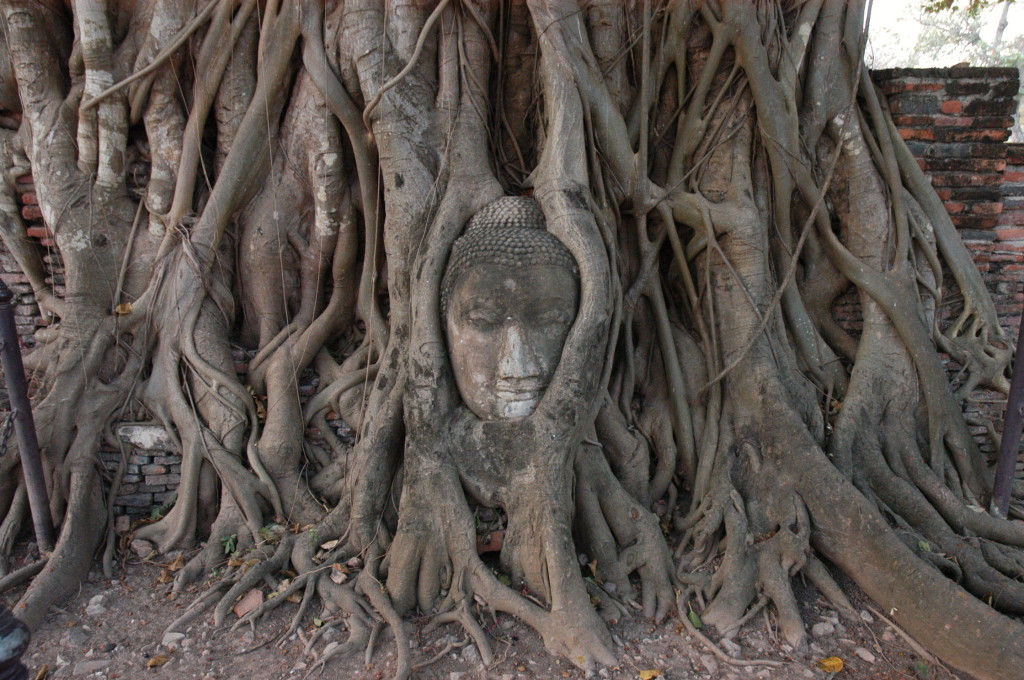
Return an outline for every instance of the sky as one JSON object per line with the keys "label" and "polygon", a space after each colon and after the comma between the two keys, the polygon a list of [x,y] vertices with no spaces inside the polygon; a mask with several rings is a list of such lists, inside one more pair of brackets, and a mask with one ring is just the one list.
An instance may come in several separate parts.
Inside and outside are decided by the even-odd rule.
{"label": "sky", "polygon": [[[870,19],[869,34],[873,55],[869,55],[869,63],[877,67],[907,66],[907,60],[912,53],[922,28],[918,20],[922,0],[874,0]],[[1019,0],[1011,5],[1008,17],[1009,23],[1003,37],[1008,40],[1024,32],[1024,1]],[[962,52],[952,48],[940,56],[917,64],[919,66],[951,66],[968,60]],[[998,6],[985,10],[986,29],[990,37],[994,35],[1002,7]]]}

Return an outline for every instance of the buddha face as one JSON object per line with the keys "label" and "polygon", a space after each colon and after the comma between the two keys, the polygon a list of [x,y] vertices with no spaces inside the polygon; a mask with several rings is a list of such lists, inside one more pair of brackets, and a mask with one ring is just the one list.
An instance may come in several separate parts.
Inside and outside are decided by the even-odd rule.
{"label": "buddha face", "polygon": [[486,420],[511,420],[531,415],[541,399],[558,364],[566,337],[576,315],[578,302],[577,281],[572,273],[559,266],[537,265],[518,268],[488,264],[472,267],[452,289],[446,316],[446,330],[450,356],[458,388],[464,402],[475,415]]}

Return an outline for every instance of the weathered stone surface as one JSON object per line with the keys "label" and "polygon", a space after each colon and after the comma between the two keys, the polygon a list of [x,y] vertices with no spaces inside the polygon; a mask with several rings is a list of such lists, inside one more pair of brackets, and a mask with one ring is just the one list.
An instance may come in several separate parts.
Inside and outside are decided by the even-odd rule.
{"label": "weathered stone surface", "polygon": [[126,424],[116,427],[117,434],[124,440],[141,449],[165,451],[173,450],[174,444],[164,428],[158,425]]}
{"label": "weathered stone surface", "polygon": [[105,670],[114,662],[109,659],[98,659],[96,660],[83,661],[75,664],[72,673],[74,675],[87,675]]}

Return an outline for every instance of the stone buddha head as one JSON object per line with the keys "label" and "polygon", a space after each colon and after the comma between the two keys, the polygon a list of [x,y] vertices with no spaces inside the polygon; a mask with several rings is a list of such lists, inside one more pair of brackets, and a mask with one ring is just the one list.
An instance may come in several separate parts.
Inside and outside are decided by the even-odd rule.
{"label": "stone buddha head", "polygon": [[454,243],[441,288],[441,302],[450,359],[460,395],[470,411],[483,420],[511,420],[531,415],[543,396],[559,362],[565,339],[576,317],[579,297],[579,276],[575,260],[565,246],[545,229],[544,216],[538,204],[530,197],[504,197],[484,207],[470,219],[462,236]]}

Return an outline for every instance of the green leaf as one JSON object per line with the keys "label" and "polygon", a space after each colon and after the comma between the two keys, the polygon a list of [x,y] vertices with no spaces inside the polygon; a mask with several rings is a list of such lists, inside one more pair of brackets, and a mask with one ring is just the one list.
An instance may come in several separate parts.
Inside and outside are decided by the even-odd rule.
{"label": "green leaf", "polygon": [[699,630],[703,627],[703,623],[699,615],[691,608],[689,609],[688,618],[689,620],[694,627]]}
{"label": "green leaf", "polygon": [[919,540],[918,545],[919,549],[924,552],[932,552],[931,546],[929,542],[924,540]]}
{"label": "green leaf", "polygon": [[233,534],[223,537],[221,540],[222,547],[225,555],[232,555],[237,549],[237,534]]}

